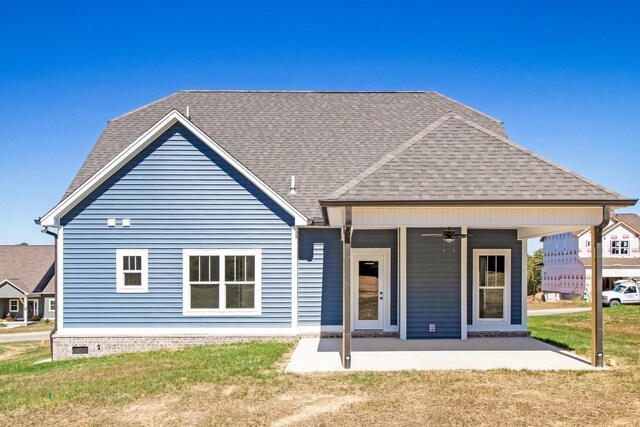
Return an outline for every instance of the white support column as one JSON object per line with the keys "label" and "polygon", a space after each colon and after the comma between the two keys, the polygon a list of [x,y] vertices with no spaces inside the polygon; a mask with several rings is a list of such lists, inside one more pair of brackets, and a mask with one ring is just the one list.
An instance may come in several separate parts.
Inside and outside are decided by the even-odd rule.
{"label": "white support column", "polygon": [[[467,250],[468,246],[466,237],[461,240],[461,250],[460,248],[461,256],[461,339],[467,339],[467,268],[468,264],[467,255],[468,257]],[[467,234],[468,227],[465,226],[461,227],[461,234]]]}
{"label": "white support column", "polygon": [[407,231],[406,227],[400,227],[399,251],[400,251],[399,265],[400,273],[400,314],[399,318],[400,334],[400,339],[407,339],[407,281],[406,277],[407,265],[407,248],[406,244],[407,236]]}
{"label": "white support column", "polygon": [[293,226],[291,232],[292,232],[291,239],[291,258],[292,262],[291,273],[291,326],[294,332],[298,332],[298,226]]}
{"label": "white support column", "polygon": [[527,302],[528,280],[528,240],[523,238],[522,243],[522,284],[521,323],[524,330],[527,330],[527,323],[528,319],[527,312]]}
{"label": "white support column", "polygon": [[64,328],[64,283],[63,284],[64,276],[64,228],[60,227],[58,230],[58,235],[56,248],[57,252],[56,263],[56,296],[56,331],[59,332]]}
{"label": "white support column", "polygon": [[26,326],[28,323],[28,298],[26,294],[24,298],[23,315],[23,321]]}

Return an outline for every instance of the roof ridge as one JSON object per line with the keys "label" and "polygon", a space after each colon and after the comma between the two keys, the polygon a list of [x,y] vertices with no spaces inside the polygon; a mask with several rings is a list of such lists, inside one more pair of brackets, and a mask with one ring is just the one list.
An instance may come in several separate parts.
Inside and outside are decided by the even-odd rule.
{"label": "roof ridge", "polygon": [[182,92],[184,91],[176,91],[166,96],[146,104],[127,112],[109,120],[108,120],[107,124],[112,122],[128,116],[141,110],[161,102]]}
{"label": "roof ridge", "polygon": [[372,175],[386,164],[401,154],[416,143],[450,119],[456,116],[457,113],[449,112],[444,115],[419,132],[374,163],[355,177],[337,189],[332,194],[328,195],[328,199],[334,199],[339,197],[352,189],[365,179]]}
{"label": "roof ridge", "polygon": [[471,107],[461,102],[447,96],[437,91],[431,91],[435,94],[468,110],[480,115],[486,118],[496,122],[503,125],[503,121],[496,118],[483,112]]}
{"label": "roof ridge", "polygon": [[384,93],[382,94],[390,93],[420,93],[424,94],[433,93],[438,93],[434,91],[412,90],[400,91],[402,90],[364,90],[360,91],[340,90],[282,90],[274,89],[256,90],[234,89],[223,89],[219,90],[215,89],[188,89],[186,90],[180,90],[175,93],[328,93],[351,94],[374,93]]}
{"label": "roof ridge", "polygon": [[584,182],[610,194],[615,197],[621,199],[625,198],[624,196],[616,192],[594,182],[585,177],[550,160],[545,158],[538,154],[518,144],[513,141],[498,134],[474,122],[456,114],[453,118],[454,118],[487,134],[517,149],[534,157],[539,160],[544,162],[551,166],[556,168]]}

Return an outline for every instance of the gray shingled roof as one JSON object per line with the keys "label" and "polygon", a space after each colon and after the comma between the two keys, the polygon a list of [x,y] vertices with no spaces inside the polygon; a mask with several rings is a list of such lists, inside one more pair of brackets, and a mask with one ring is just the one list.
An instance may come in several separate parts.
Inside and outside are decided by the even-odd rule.
{"label": "gray shingled roof", "polygon": [[[590,182],[537,157],[509,142],[501,122],[435,92],[250,92],[185,91],[179,92],[110,121],[64,196],[67,196],[171,110],[175,109],[185,114],[188,105],[193,123],[310,219],[321,217],[319,200],[459,200],[468,201],[488,199],[523,200],[627,200],[620,195]],[[287,195],[291,175],[296,175],[298,195],[292,197]]]}
{"label": "gray shingled roof", "polygon": [[615,217],[620,221],[626,224],[635,230],[640,232],[640,215],[633,213],[616,213]]}
{"label": "gray shingled roof", "polygon": [[51,294],[55,293],[54,285],[55,281],[54,262],[54,246],[50,245],[2,245],[0,248],[0,282],[7,280],[19,287],[24,291],[28,293],[44,293]]}

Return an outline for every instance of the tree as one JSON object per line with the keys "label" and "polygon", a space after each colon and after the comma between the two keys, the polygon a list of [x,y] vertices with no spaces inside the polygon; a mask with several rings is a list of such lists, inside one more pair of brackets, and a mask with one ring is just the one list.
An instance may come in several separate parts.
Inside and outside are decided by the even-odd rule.
{"label": "tree", "polygon": [[542,248],[538,248],[532,255],[528,255],[528,266],[527,264],[528,272],[527,279],[528,285],[528,295],[534,295],[542,290],[541,285],[541,268],[534,268],[534,265],[538,264],[543,262],[543,255]]}

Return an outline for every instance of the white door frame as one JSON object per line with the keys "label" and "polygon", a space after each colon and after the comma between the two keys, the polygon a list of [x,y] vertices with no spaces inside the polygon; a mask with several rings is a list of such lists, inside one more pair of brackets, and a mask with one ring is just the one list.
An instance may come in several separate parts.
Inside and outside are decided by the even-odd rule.
{"label": "white door frame", "polygon": [[[391,328],[390,322],[391,302],[391,288],[390,290],[391,259],[390,248],[351,248],[351,256],[352,312],[352,324],[353,329],[382,329],[388,332]],[[358,316],[358,278],[359,272],[358,261],[379,261],[379,289],[382,289],[382,300],[378,299],[379,309],[379,319],[377,325],[365,324],[357,320]]]}

